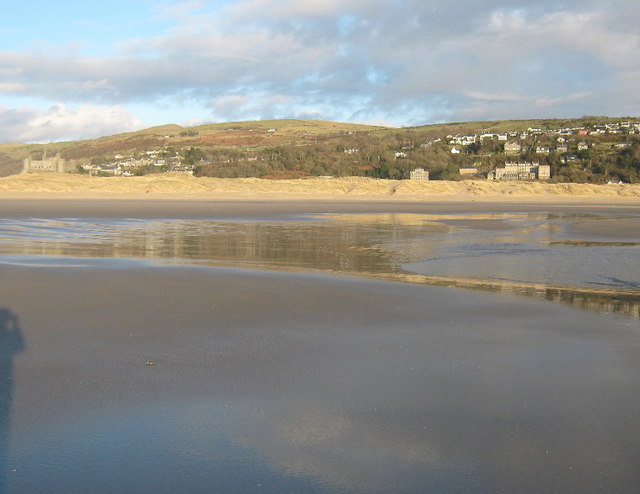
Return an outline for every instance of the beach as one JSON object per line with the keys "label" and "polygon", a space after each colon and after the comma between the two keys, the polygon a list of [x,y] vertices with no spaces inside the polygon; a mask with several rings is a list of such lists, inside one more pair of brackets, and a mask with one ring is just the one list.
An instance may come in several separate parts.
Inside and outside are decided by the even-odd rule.
{"label": "beach", "polygon": [[55,173],[23,173],[0,178],[0,199],[33,199],[38,198],[77,199],[220,200],[246,201],[251,200],[286,200],[365,201],[404,202],[408,201],[431,202],[510,202],[549,203],[640,204],[640,184],[619,184],[601,185],[564,183],[555,184],[532,181],[514,182],[470,181],[436,181],[382,180],[362,177],[324,178],[319,177],[291,180],[266,180],[257,178],[227,179],[196,177],[182,173],[167,173],[134,177],[96,177],[84,175]]}
{"label": "beach", "polygon": [[[551,239],[566,242],[553,249],[574,248],[570,242],[598,242],[583,249],[598,248],[621,259],[636,255],[640,229],[637,203],[621,201],[493,202],[352,199],[330,200],[310,194],[308,199],[254,197],[250,199],[166,200],[150,191],[146,198],[78,197],[73,199],[30,191],[31,198],[1,195],[0,312],[2,351],[0,453],[0,492],[324,492],[330,493],[497,492],[630,492],[638,484],[640,389],[638,320],[625,313],[598,311],[505,290],[475,290],[402,282],[398,266],[441,259],[439,241],[463,238],[473,249],[499,240],[508,246],[530,234],[527,246]],[[503,253],[484,262],[511,259]],[[636,279],[629,263],[627,280]],[[548,226],[551,237],[538,236]]]}

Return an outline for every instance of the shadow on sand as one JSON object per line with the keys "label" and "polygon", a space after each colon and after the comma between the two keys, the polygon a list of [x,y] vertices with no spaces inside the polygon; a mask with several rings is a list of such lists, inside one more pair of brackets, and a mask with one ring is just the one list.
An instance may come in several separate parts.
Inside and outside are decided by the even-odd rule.
{"label": "shadow on sand", "polygon": [[10,424],[10,419],[13,391],[13,357],[23,351],[25,347],[18,319],[12,312],[0,307],[0,494],[4,494],[7,488],[8,460]]}

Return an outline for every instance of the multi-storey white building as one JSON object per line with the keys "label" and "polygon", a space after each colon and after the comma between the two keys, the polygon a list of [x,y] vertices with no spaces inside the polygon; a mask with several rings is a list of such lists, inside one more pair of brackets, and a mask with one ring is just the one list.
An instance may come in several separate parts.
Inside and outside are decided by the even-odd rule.
{"label": "multi-storey white building", "polygon": [[537,162],[506,162],[504,168],[497,168],[490,172],[489,173],[487,178],[491,180],[546,180],[550,178],[550,165],[541,165]]}

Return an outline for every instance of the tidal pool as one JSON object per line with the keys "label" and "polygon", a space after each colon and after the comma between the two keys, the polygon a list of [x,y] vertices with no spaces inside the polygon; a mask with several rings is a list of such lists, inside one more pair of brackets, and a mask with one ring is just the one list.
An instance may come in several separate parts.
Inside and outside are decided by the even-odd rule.
{"label": "tidal pool", "polygon": [[241,266],[268,269],[321,271],[416,283],[516,293],[569,304],[597,312],[615,312],[640,320],[640,216],[595,214],[504,213],[458,214],[360,214],[291,216],[280,220],[244,221],[88,218],[30,219],[0,220],[0,262],[41,264],[54,262],[73,263],[69,258],[144,260],[198,265]]}

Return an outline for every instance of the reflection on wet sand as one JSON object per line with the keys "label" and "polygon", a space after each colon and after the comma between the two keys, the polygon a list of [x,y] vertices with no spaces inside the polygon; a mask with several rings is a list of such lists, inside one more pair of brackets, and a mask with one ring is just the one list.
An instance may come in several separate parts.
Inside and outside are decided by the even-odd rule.
{"label": "reflection on wet sand", "polygon": [[[615,313],[640,320],[640,275],[629,260],[637,256],[639,243],[629,229],[640,224],[635,217],[616,218],[610,222],[598,215],[522,213],[480,214],[371,214],[318,216],[295,220],[260,222],[240,222],[189,220],[36,220],[6,221],[0,225],[0,254],[20,256],[123,258],[162,260],[168,262],[260,267],[269,269],[310,270],[353,275],[404,282],[504,292],[532,296],[597,312]],[[602,264],[607,256],[616,261]]]}
{"label": "reflection on wet sand", "polygon": [[391,276],[385,276],[381,274],[371,274],[371,277],[381,279],[428,285],[473,289],[522,295],[539,298],[553,302],[567,304],[577,308],[596,312],[617,314],[640,320],[640,292],[633,290],[626,291],[599,289],[583,289],[572,287],[533,285],[483,280],[444,278],[413,274],[403,274],[399,273]]}

